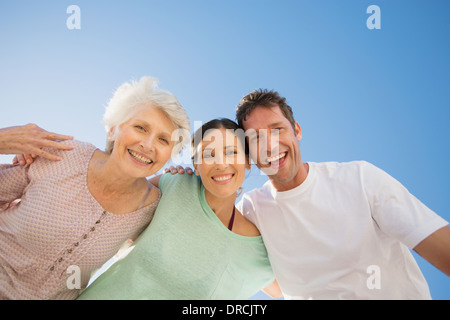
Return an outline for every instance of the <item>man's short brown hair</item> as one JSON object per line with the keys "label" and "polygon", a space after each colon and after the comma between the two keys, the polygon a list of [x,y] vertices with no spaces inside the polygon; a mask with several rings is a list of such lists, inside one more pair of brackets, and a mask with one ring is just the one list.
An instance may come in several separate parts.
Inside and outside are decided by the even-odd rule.
{"label": "man's short brown hair", "polygon": [[242,98],[239,104],[236,108],[236,119],[240,127],[243,128],[243,123],[248,115],[258,106],[271,107],[278,106],[283,114],[289,121],[294,129],[295,131],[295,120],[293,114],[292,108],[286,103],[286,99],[280,96],[278,92],[274,91],[269,91],[266,89],[259,89],[251,92],[247,95]]}

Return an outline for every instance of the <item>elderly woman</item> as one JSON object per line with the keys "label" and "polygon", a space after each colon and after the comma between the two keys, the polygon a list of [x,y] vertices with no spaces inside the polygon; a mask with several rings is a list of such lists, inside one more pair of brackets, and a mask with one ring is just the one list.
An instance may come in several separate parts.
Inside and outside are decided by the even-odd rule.
{"label": "elderly woman", "polygon": [[189,133],[189,120],[184,110],[172,94],[157,88],[155,78],[143,77],[140,81],[123,84],[116,92],[107,107],[104,117],[108,138],[106,152],[101,151],[91,144],[70,140],[58,143],[71,147],[71,152],[62,147],[52,152],[61,161],[53,161],[43,156],[35,159],[30,166],[0,165],[0,208],[4,208],[17,199],[21,199],[20,203],[7,210],[0,210],[0,299],[75,299],[88,282],[91,274],[113,256],[127,239],[136,237],[151,221],[161,195],[159,190],[148,183],[146,178],[161,169],[174,152],[179,152],[187,139],[179,134],[179,141],[172,141],[172,132],[177,129]]}

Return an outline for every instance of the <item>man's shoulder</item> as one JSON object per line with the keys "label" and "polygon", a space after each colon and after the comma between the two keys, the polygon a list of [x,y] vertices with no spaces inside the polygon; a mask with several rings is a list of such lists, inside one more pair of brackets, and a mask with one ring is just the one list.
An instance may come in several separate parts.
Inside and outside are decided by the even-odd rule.
{"label": "man's shoulder", "polygon": [[311,170],[314,170],[314,174],[325,176],[331,178],[340,178],[338,177],[348,178],[353,175],[358,177],[366,172],[372,172],[375,170],[379,170],[376,166],[364,160],[354,160],[356,161],[340,162],[313,162],[309,163]]}
{"label": "man's shoulder", "polygon": [[309,165],[319,169],[321,168],[338,169],[343,169],[356,168],[369,166],[373,166],[372,164],[364,160],[353,160],[355,161],[338,162],[338,161],[316,162],[308,162]]}
{"label": "man's shoulder", "polygon": [[244,192],[243,198],[250,198],[271,197],[274,188],[270,181],[271,180],[267,180],[261,187],[255,188],[245,193]]}

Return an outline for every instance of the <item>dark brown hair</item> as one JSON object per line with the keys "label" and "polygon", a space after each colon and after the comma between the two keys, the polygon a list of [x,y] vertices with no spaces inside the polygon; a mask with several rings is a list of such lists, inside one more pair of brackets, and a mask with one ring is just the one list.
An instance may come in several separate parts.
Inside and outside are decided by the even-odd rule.
{"label": "dark brown hair", "polygon": [[247,95],[242,98],[239,105],[236,108],[236,119],[239,125],[239,126],[243,128],[243,123],[248,115],[258,106],[271,107],[278,106],[283,114],[288,120],[291,124],[295,131],[295,120],[293,114],[292,108],[286,103],[286,98],[280,96],[278,92],[274,91],[269,91],[266,89],[259,89],[251,92]]}
{"label": "dark brown hair", "polygon": [[239,127],[239,125],[233,121],[229,119],[225,118],[214,119],[209,121],[204,124],[198,129],[197,129],[192,138],[191,145],[192,155],[192,159],[195,159],[196,155],[196,150],[198,146],[202,140],[205,134],[208,130],[217,129],[228,129],[233,130],[235,134],[238,138],[244,148],[246,156],[249,156],[249,151],[245,139],[245,135],[243,129]]}

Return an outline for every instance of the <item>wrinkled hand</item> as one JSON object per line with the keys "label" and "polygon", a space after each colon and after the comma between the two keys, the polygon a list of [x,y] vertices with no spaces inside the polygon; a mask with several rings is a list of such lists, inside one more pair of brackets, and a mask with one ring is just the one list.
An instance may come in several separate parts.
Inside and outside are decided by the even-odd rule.
{"label": "wrinkled hand", "polygon": [[170,172],[173,174],[184,174],[185,172],[190,175],[194,174],[193,173],[193,171],[190,167],[182,168],[184,167],[177,165],[179,166],[173,167],[175,166],[170,166],[170,168],[165,168],[163,172],[166,173]]}
{"label": "wrinkled hand", "polygon": [[74,137],[49,132],[41,128],[34,124],[26,124],[28,125],[11,127],[0,129],[0,154],[25,154],[25,156],[16,156],[16,163],[24,160],[31,163],[36,156],[40,156],[51,160],[58,161],[62,158],[41,149],[47,147],[62,150],[71,150],[74,148],[60,143],[58,141],[70,140]]}

